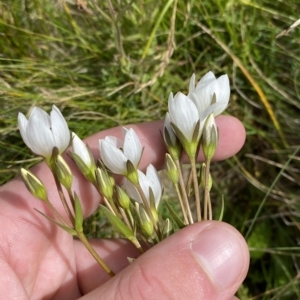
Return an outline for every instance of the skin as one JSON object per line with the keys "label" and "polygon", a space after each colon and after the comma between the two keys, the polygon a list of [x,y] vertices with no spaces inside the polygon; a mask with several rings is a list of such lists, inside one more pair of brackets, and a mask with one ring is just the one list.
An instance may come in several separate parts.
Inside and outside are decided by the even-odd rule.
{"label": "skin", "polygon": [[[4,299],[121,299],[234,299],[234,295],[247,274],[249,262],[248,248],[242,236],[230,225],[215,221],[208,221],[197,223],[178,232],[151,249],[128,266],[127,257],[138,257],[137,250],[129,243],[123,240],[92,240],[91,242],[100,255],[117,275],[111,278],[99,267],[81,243],[37,213],[34,208],[49,214],[49,210],[42,201],[35,199],[27,190],[19,177],[0,187],[0,236],[1,240],[0,251],[0,293]],[[159,130],[162,130],[163,120],[129,126],[134,128],[145,147],[140,166],[141,171],[150,163],[159,169],[163,167],[165,148]],[[245,142],[245,130],[241,123],[233,117],[221,116],[216,119],[220,134],[219,144],[215,156],[215,160],[223,160],[237,153]],[[66,160],[70,163],[74,176],[73,188],[81,199],[85,218],[91,215],[97,208],[101,199],[95,190],[76,169],[73,163],[66,155]],[[52,177],[45,164],[41,162],[31,170],[40,178],[47,188],[49,198],[60,213],[64,214]],[[95,156],[99,158],[98,147],[98,140],[108,135],[122,136],[121,128],[118,127],[100,132],[86,139]],[[201,153],[198,160],[204,160]]]}

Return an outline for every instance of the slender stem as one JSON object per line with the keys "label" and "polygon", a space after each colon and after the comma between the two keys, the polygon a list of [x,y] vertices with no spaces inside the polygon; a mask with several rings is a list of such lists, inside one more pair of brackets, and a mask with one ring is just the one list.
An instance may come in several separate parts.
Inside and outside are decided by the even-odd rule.
{"label": "slender stem", "polygon": [[200,222],[201,220],[201,213],[200,198],[199,187],[197,173],[196,169],[196,165],[195,156],[194,158],[190,159],[191,163],[191,167],[193,180],[194,190],[196,206],[197,216],[197,221]]}
{"label": "slender stem", "polygon": [[75,213],[75,203],[74,198],[72,192],[72,190],[71,189],[67,189],[68,195],[72,205],[73,210]]}
{"label": "slender stem", "polygon": [[71,211],[67,202],[64,194],[62,188],[62,186],[57,177],[54,170],[51,168],[52,173],[54,177],[56,186],[62,203],[72,225],[76,224],[75,223],[75,219]]}
{"label": "slender stem", "polygon": [[[140,243],[136,237],[135,234],[133,237],[129,239],[131,241],[141,254],[145,253],[144,252],[144,251]],[[145,237],[141,234],[142,239],[145,239]]]}
{"label": "slender stem", "polygon": [[49,208],[55,216],[61,223],[61,224],[65,226],[69,226],[70,225],[66,223],[66,222],[57,211],[51,202],[47,199],[46,204],[47,204]]}
{"label": "slender stem", "polygon": [[181,193],[180,192],[178,183],[174,185],[175,187],[176,192],[178,197],[182,212],[184,219],[185,224],[187,225],[189,224],[189,220],[188,220],[186,212],[187,212],[187,211],[184,205]]}
{"label": "slender stem", "polygon": [[109,201],[106,197],[103,196],[103,200],[108,209],[116,216],[117,215],[113,208],[112,207]]}
{"label": "slender stem", "polygon": [[132,229],[131,223],[130,223],[126,213],[124,209],[121,207],[119,207],[119,209],[121,216],[122,216],[124,221],[128,228]]}
{"label": "slender stem", "polygon": [[77,236],[80,240],[85,246],[98,263],[106,272],[106,273],[112,277],[115,275],[113,272],[102,259],[94,249],[89,242],[83,232],[77,232]]}
{"label": "slender stem", "polygon": [[190,195],[191,186],[193,177],[192,176],[192,172],[190,168],[188,178],[186,185],[186,191],[187,195]]}
{"label": "slender stem", "polygon": [[188,197],[186,191],[186,189],[183,178],[182,169],[179,160],[177,160],[175,161],[178,171],[179,169],[179,182],[181,190],[181,193],[183,197],[183,202],[185,205],[189,221],[189,224],[193,224],[194,223],[192,215],[189,204]]}
{"label": "slender stem", "polygon": [[209,201],[208,214],[208,220],[212,220],[213,219],[212,216],[212,208],[210,194],[207,196],[209,197]]}
{"label": "slender stem", "polygon": [[208,214],[209,206],[211,206],[209,194],[209,186],[210,164],[211,160],[207,160],[206,162],[205,175],[205,182],[204,199],[204,220],[208,220]]}

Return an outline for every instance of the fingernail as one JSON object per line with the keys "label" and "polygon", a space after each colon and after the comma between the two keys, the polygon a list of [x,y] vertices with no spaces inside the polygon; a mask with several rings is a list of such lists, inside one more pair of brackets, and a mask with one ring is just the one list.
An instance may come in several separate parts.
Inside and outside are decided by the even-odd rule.
{"label": "fingernail", "polygon": [[245,261],[241,244],[235,233],[220,226],[212,225],[200,233],[199,234],[192,243],[191,247],[198,262],[205,270],[212,281],[218,285],[221,289],[225,289],[229,287],[239,278],[241,271],[244,267]]}

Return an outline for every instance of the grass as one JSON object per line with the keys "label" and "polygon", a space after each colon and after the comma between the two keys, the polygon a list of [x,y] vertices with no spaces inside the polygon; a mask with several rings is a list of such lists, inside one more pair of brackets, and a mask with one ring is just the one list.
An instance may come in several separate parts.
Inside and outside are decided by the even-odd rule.
{"label": "grass", "polygon": [[[28,167],[38,162],[24,146],[17,129],[16,117],[18,110],[27,113],[32,106],[37,105],[48,111],[53,103],[63,111],[71,129],[83,138],[99,130],[121,124],[141,122],[163,118],[166,111],[168,94],[179,90],[186,92],[192,71],[199,78],[209,70],[213,70],[216,74],[228,73],[232,84],[231,103],[227,113],[241,119],[247,131],[247,140],[245,146],[237,156],[227,161],[213,165],[214,186],[213,199],[216,203],[224,193],[225,203],[224,220],[235,226],[247,237],[252,259],[249,274],[238,294],[241,299],[300,299],[299,254],[300,207],[299,194],[300,153],[294,153],[300,143],[299,129],[300,57],[300,29],[296,28],[286,36],[275,39],[276,35],[291,25],[299,17],[300,5],[295,1],[275,1],[265,0],[169,1],[140,0],[132,1],[109,1],[89,0],[86,9],[77,7],[75,1],[51,1],[43,0],[0,2],[0,106],[0,185],[18,174],[20,166]],[[88,221],[87,226],[93,232],[98,223],[94,219]]]}

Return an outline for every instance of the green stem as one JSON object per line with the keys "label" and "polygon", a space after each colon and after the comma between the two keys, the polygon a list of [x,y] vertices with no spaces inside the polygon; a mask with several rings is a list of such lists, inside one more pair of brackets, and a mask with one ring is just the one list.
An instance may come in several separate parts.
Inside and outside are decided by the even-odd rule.
{"label": "green stem", "polygon": [[72,192],[72,190],[71,189],[67,189],[68,195],[72,205],[73,210],[75,213],[75,203],[74,198]]}
{"label": "green stem", "polygon": [[186,211],[187,211],[184,205],[181,193],[180,192],[178,183],[174,185],[175,187],[176,192],[178,197],[182,212],[184,219],[185,224],[188,225],[189,223],[189,221],[187,217]]}
{"label": "green stem", "polygon": [[59,221],[61,222],[61,224],[65,226],[69,226],[57,211],[51,202],[47,199],[46,203],[48,206],[48,207]]}
{"label": "green stem", "polygon": [[209,184],[210,166],[211,160],[207,160],[206,162],[205,175],[205,182],[204,199],[204,220],[212,219],[211,218],[211,203],[209,195]]}
{"label": "green stem", "polygon": [[191,163],[191,167],[193,180],[194,190],[196,206],[197,216],[197,221],[200,222],[201,220],[201,213],[200,198],[199,187],[197,173],[196,168],[196,164],[195,157],[191,158],[190,159]]}
{"label": "green stem", "polygon": [[187,194],[186,189],[186,187],[184,183],[182,171],[182,170],[179,159],[175,161],[178,171],[179,169],[179,182],[181,190],[181,193],[183,197],[183,202],[186,209],[187,215],[189,220],[189,224],[193,224],[194,223],[190,208]]}
{"label": "green stem", "polygon": [[132,231],[132,227],[130,222],[125,211],[122,207],[119,207],[119,210],[122,217],[127,227],[131,229]]}
{"label": "green stem", "polygon": [[63,192],[62,187],[58,179],[55,174],[56,173],[52,171],[55,181],[60,198],[66,212],[72,225],[74,226],[75,222],[75,219],[70,209]]}
{"label": "green stem", "polygon": [[91,254],[102,268],[106,271],[106,273],[112,277],[115,275],[113,272],[102,259],[94,249],[89,242],[83,232],[77,232],[77,236]]}

